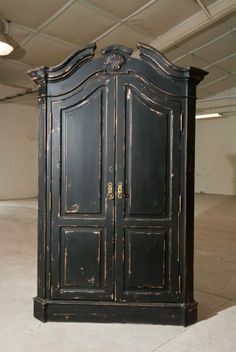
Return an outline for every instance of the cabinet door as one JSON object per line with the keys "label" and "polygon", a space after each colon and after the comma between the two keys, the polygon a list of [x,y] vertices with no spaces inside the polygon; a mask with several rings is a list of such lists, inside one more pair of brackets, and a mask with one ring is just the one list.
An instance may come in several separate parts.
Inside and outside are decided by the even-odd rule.
{"label": "cabinet door", "polygon": [[159,96],[145,84],[130,75],[118,78],[117,102],[116,175],[117,194],[116,201],[116,301],[177,301],[178,281],[178,212],[179,190],[179,135],[180,103]]}
{"label": "cabinet door", "polygon": [[51,102],[52,120],[52,142],[51,197],[52,201],[51,224],[51,297],[55,299],[111,300],[113,296],[112,285],[112,247],[114,227],[112,213],[114,205],[114,199],[107,198],[108,186],[114,184],[114,149],[113,140],[114,120],[108,117],[113,116],[114,106],[114,89],[113,78],[109,80],[97,80],[69,97],[62,97]]}

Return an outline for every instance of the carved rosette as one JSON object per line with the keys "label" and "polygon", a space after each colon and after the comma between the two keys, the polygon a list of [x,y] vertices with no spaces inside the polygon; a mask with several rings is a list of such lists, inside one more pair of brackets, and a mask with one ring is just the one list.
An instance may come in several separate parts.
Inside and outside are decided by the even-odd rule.
{"label": "carved rosette", "polygon": [[105,63],[106,65],[110,65],[112,70],[115,71],[119,71],[121,67],[126,61],[125,57],[122,55],[118,53],[113,53],[106,57]]}

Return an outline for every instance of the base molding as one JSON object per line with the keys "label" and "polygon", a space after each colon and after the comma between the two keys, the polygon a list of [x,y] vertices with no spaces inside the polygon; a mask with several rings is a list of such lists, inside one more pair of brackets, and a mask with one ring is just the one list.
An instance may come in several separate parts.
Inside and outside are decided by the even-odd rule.
{"label": "base molding", "polygon": [[99,302],[55,300],[45,300],[35,296],[34,301],[34,317],[43,322],[53,321],[56,322],[63,322],[67,321],[76,322],[90,322],[113,323],[142,323],[170,325],[180,325],[187,326],[196,322],[197,318],[197,303],[193,301],[189,303],[155,303],[133,302],[126,303],[124,302]]}

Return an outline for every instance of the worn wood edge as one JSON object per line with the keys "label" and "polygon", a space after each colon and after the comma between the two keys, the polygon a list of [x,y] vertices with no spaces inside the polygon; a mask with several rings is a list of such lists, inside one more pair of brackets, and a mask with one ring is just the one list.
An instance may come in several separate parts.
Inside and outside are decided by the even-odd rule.
{"label": "worn wood edge", "polygon": [[34,300],[34,317],[43,322],[46,322],[47,320],[47,300],[45,300],[39,297],[35,297]]}
{"label": "worn wood edge", "polygon": [[197,321],[197,303],[194,301],[186,304],[182,303],[153,303],[131,302],[127,303],[123,302],[105,302],[89,301],[46,300],[36,297],[34,300],[34,317],[43,322],[53,321],[54,322],[63,322],[67,321],[76,322],[126,323],[158,324],[169,325],[178,325],[189,326]]}
{"label": "worn wood edge", "polygon": [[183,318],[182,325],[186,327],[191,325],[197,322],[198,316],[198,303],[194,301],[191,302],[185,305],[185,308],[183,312]]}

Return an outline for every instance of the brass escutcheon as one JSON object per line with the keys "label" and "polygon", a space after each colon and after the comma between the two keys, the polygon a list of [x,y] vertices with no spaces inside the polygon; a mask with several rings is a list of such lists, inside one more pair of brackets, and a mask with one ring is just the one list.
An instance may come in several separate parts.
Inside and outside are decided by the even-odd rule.
{"label": "brass escutcheon", "polygon": [[123,185],[121,181],[119,183],[118,181],[117,195],[118,199],[122,199],[123,195]]}
{"label": "brass escutcheon", "polygon": [[112,182],[108,182],[107,187],[107,199],[111,200],[112,199],[114,198],[113,193],[113,187]]}

